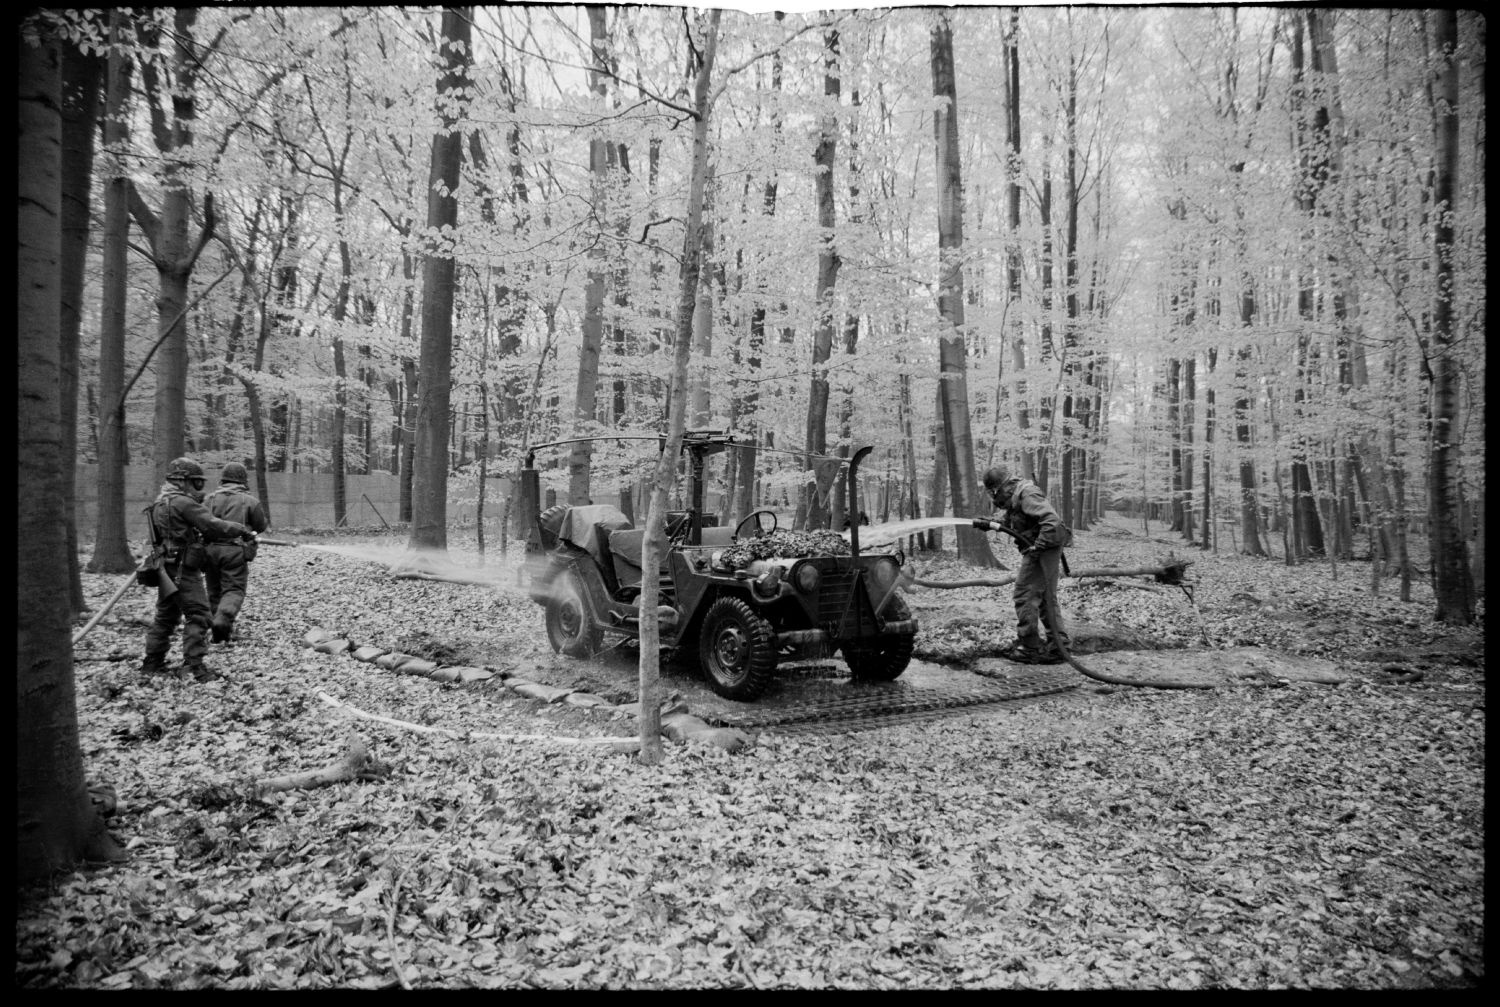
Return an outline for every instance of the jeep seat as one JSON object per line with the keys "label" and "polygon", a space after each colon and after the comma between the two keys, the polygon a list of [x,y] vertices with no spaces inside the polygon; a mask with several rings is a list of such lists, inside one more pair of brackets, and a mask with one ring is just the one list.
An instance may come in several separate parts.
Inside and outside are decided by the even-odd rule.
{"label": "jeep seat", "polygon": [[598,563],[604,563],[605,559],[598,544],[600,537],[600,525],[604,531],[630,527],[630,523],[623,513],[611,505],[585,505],[569,507],[561,517],[556,537],[576,547],[588,551]]}
{"label": "jeep seat", "polygon": [[642,581],[642,554],[645,529],[621,529],[612,531],[608,534],[608,548],[611,555],[615,580],[620,588],[630,588],[639,587]]}

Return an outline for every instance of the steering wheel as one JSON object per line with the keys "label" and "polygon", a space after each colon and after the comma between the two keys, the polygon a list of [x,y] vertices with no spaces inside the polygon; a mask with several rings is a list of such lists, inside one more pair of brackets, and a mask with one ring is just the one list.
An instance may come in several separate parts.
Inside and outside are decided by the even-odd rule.
{"label": "steering wheel", "polygon": [[774,512],[767,510],[760,510],[750,513],[738,523],[734,530],[734,537],[738,539],[752,533],[757,536],[768,534],[775,531],[777,527],[777,518]]}

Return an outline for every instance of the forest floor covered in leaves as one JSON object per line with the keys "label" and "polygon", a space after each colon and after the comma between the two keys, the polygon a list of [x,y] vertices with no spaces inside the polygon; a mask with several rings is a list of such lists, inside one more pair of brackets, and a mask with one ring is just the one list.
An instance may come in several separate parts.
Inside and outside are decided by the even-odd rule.
{"label": "forest floor covered in leaves", "polygon": [[[634,722],[522,697],[504,687],[502,673],[578,689],[618,689],[618,680],[548,650],[540,610],[515,585],[514,568],[455,540],[449,556],[468,584],[392,578],[403,539],[298,536],[301,547],[262,547],[236,643],[211,648],[209,663],[227,679],[205,685],[141,677],[136,670],[153,597],[136,588],[76,647],[79,718],[87,773],[119,796],[110,830],[129,851],[127,863],[91,866],[19,894],[16,947],[18,988],[195,988],[1471,988],[1484,984],[1484,650],[1482,626],[1458,631],[1433,624],[1430,588],[1403,604],[1390,581],[1372,598],[1368,564],[1302,565],[1202,553],[1114,518],[1068,550],[1073,567],[1159,563],[1171,548],[1190,559],[1195,598],[1107,583],[1064,582],[1066,612],[1172,667],[1173,650],[1250,648],[1332,661],[1345,684],[1245,684],[1204,691],[1081,688],[1066,698],[848,734],[793,738],[764,732],[743,752],[671,742],[659,767],[583,739],[633,734]],[[962,668],[1011,642],[1009,587],[911,593],[924,659]],[[447,685],[308,649],[301,640],[315,626],[364,643],[498,672],[491,681]],[[393,771],[385,778],[253,797],[249,782],[332,764],[354,734]],[[919,557],[922,577],[974,577],[949,558]],[[90,605],[103,604],[122,578],[84,575]],[[350,708],[402,723],[356,718]]]}

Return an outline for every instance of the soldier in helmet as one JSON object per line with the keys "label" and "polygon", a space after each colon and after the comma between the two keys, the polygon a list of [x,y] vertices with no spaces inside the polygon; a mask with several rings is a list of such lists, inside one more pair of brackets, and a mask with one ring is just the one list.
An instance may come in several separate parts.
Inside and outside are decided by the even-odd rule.
{"label": "soldier in helmet", "polygon": [[[1023,558],[1012,589],[1017,617],[1017,640],[1001,655],[1022,663],[1056,663],[1062,659],[1055,649],[1058,642],[1066,649],[1070,641],[1060,616],[1047,601],[1049,594],[1054,598],[1061,571],[1063,549],[1071,543],[1072,534],[1038,486],[1013,474],[1003,467],[992,467],[983,476],[984,487],[1001,514],[1000,525],[1012,531]],[[1045,625],[1054,646],[1044,648],[1038,623]],[[974,520],[975,527],[990,528],[996,524],[983,518]]]}
{"label": "soldier in helmet", "polygon": [[[209,542],[207,546],[208,564],[204,571],[212,620],[211,631],[214,642],[227,642],[230,638],[235,620],[243,604],[248,585],[249,564],[256,556],[257,544],[254,540],[244,541],[236,539]],[[204,503],[215,517],[245,525],[257,533],[264,532],[269,524],[264,508],[258,498],[249,492],[247,470],[243,464],[229,463],[221,471],[219,487],[206,498]]]}
{"label": "soldier in helmet", "polygon": [[205,475],[199,462],[183,456],[168,463],[166,479],[148,513],[156,538],[163,550],[164,572],[177,589],[170,593],[160,587],[154,621],[146,636],[145,657],[140,670],[145,674],[166,674],[165,661],[177,623],[183,621],[183,662],[175,677],[209,683],[223,677],[205,667],[203,660],[211,612],[201,573],[207,561],[205,541],[253,538],[255,532],[247,525],[214,517],[202,503]]}

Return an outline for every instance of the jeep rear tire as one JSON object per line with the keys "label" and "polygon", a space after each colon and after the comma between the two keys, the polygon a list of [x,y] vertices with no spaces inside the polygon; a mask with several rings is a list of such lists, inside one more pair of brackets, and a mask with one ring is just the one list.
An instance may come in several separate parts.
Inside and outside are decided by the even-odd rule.
{"label": "jeep rear tire", "polygon": [[578,658],[590,658],[599,651],[602,640],[602,632],[592,619],[584,596],[585,586],[576,570],[569,569],[553,580],[552,593],[545,604],[545,623],[549,643],[555,652]]}
{"label": "jeep rear tire", "polygon": [[700,661],[712,690],[726,698],[743,701],[753,700],[763,692],[771,681],[778,659],[774,630],[769,622],[760,616],[740,597],[724,597],[714,602],[705,616],[699,636]]}
{"label": "jeep rear tire", "polygon": [[[841,650],[855,680],[869,682],[893,681],[901,675],[909,664],[914,648],[915,634],[893,634],[887,636],[869,638],[845,644]],[[888,620],[904,620],[910,618],[909,610],[902,598],[894,597],[888,605],[886,615]]]}

